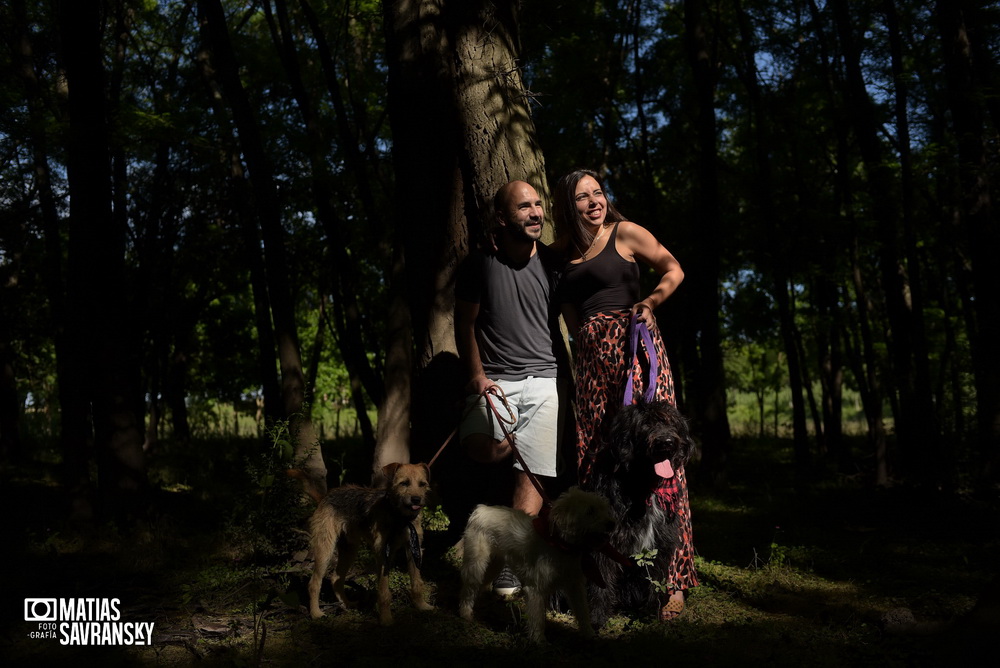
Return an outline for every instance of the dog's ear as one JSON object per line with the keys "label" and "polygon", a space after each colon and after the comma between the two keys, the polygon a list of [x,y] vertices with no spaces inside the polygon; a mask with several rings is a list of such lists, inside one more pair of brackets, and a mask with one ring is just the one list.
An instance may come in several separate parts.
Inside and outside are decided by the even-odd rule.
{"label": "dog's ear", "polygon": [[394,462],[386,465],[382,467],[382,472],[385,478],[385,483],[387,487],[391,485],[397,471],[402,464]]}
{"label": "dog's ear", "polygon": [[430,483],[431,478],[429,464],[421,462],[421,463],[417,464],[425,471],[427,482]]}

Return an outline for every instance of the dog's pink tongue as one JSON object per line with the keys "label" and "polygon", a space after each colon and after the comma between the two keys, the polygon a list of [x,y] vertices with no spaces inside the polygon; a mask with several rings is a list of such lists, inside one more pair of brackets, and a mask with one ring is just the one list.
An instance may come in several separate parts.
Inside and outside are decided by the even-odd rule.
{"label": "dog's pink tongue", "polygon": [[670,460],[668,459],[654,465],[654,470],[656,474],[663,478],[670,478],[674,476],[674,472]]}

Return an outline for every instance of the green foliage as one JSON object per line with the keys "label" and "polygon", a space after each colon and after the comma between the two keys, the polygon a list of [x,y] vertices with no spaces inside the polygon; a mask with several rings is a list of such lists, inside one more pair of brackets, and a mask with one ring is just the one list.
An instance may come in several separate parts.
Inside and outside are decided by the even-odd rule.
{"label": "green foliage", "polygon": [[639,553],[631,555],[631,558],[635,560],[638,566],[645,568],[647,574],[646,577],[655,591],[661,594],[665,594],[669,592],[673,586],[672,582],[663,581],[654,579],[649,573],[649,568],[653,565],[658,553],[658,549],[654,548],[652,549],[643,551]]}
{"label": "green foliage", "polygon": [[290,468],[296,467],[292,437],[288,420],[275,422],[267,429],[267,446],[255,454],[247,455],[244,461],[247,492],[234,507],[227,525],[227,534],[233,542],[256,559],[274,560],[288,554],[304,544],[305,536],[299,528],[310,510],[303,506],[300,488],[285,472]]}
{"label": "green foliage", "polygon": [[422,524],[425,529],[431,531],[446,531],[450,524],[450,520],[440,505],[425,507],[422,512]]}

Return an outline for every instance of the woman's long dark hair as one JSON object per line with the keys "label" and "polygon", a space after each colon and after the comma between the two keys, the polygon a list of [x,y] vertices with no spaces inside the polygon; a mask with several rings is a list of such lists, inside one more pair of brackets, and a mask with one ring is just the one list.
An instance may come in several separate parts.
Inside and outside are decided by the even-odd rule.
{"label": "woman's long dark hair", "polygon": [[578,169],[563,176],[558,182],[554,191],[553,202],[553,215],[557,236],[566,237],[571,245],[576,247],[577,251],[581,253],[591,245],[593,238],[590,227],[577,212],[575,194],[578,183],[586,176],[593,178],[604,193],[607,203],[605,222],[618,223],[626,218],[618,211],[609,197],[602,180],[594,171],[586,169]]}

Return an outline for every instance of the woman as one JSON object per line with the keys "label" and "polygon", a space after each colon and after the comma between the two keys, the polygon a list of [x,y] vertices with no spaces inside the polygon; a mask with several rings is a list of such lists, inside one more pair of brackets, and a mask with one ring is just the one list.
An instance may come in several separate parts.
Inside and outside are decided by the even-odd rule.
{"label": "woman", "polygon": [[[602,425],[621,403],[631,360],[626,360],[628,327],[633,314],[650,329],[659,365],[655,398],[675,403],[673,380],[664,345],[652,312],[677,289],[685,275],[676,259],[647,229],[625,219],[607,198],[598,175],[591,170],[577,170],[561,178],[555,190],[554,216],[562,248],[568,260],[561,281],[560,292],[569,331],[574,333],[576,348],[576,391],[577,449],[580,483],[586,485],[596,455],[603,447]],[[683,611],[685,590],[698,584],[694,568],[690,512],[685,474],[681,467],[673,479],[664,480],[656,493],[658,502],[675,506],[680,527],[680,543],[668,566],[669,595],[658,613],[661,620],[673,619]],[[661,278],[651,293],[639,300],[640,276],[638,260],[653,268]]]}

